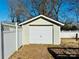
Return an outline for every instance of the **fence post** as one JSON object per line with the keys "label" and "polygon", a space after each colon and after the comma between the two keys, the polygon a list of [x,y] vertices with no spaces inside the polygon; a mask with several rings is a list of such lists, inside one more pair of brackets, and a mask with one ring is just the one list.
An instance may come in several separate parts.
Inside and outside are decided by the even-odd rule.
{"label": "fence post", "polygon": [[4,59],[4,45],[3,34],[3,27],[1,23],[0,25],[0,53],[1,51],[0,55],[0,59]]}
{"label": "fence post", "polygon": [[1,23],[0,25],[0,59],[2,59],[2,52],[1,49],[2,51],[1,47],[2,49],[1,44]]}
{"label": "fence post", "polygon": [[78,33],[76,33],[76,42],[78,39]]}
{"label": "fence post", "polygon": [[18,23],[17,22],[15,23],[16,29],[16,52],[18,49]]}

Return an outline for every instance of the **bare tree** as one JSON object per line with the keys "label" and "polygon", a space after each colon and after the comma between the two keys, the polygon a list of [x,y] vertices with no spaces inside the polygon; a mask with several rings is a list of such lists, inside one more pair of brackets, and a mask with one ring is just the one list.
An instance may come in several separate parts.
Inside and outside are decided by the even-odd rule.
{"label": "bare tree", "polygon": [[35,12],[37,10],[38,14],[41,14],[46,15],[47,12],[46,9],[47,0],[39,0],[41,1],[35,0],[31,0],[31,3],[33,7],[33,9],[37,9],[32,12]]}
{"label": "bare tree", "polygon": [[[31,3],[30,5],[32,5],[32,11],[28,11],[31,9],[28,9],[28,8],[24,2],[24,0],[8,0],[9,2],[11,12],[10,16],[11,14],[11,19],[14,23],[15,19],[16,21],[20,21],[20,16],[22,15],[26,17],[26,19],[28,19],[34,16],[32,14],[31,12],[33,12],[33,14],[38,15],[42,14],[52,18],[56,20],[58,20],[58,15],[59,17],[58,13],[59,14],[61,8],[60,8],[63,3],[64,3],[63,0],[29,0]],[[48,8],[49,5],[50,8]],[[28,2],[28,0],[26,1]],[[23,16],[23,18],[24,18],[24,17]]]}
{"label": "bare tree", "polygon": [[62,5],[64,2],[63,0],[51,0],[52,4],[51,2],[51,8],[48,14],[55,19],[58,20],[58,15],[60,11],[60,9]]}
{"label": "bare tree", "polygon": [[78,21],[79,15],[79,5],[78,7],[79,3],[79,0],[72,0],[74,1],[70,0],[68,1],[67,1],[70,5],[70,9],[68,9],[69,13],[71,11],[75,13],[77,23],[79,23],[79,19]]}
{"label": "bare tree", "polygon": [[[31,0],[32,4],[35,8],[35,9],[39,11],[39,14],[43,14],[55,19],[56,20],[58,20],[58,14],[60,10],[61,5],[65,2],[62,0],[40,0],[39,4],[38,2],[37,4],[36,0]],[[47,6],[51,6],[50,7],[48,12]]]}
{"label": "bare tree", "polygon": [[9,2],[10,12],[11,10],[10,15],[12,22],[16,21],[20,22],[20,16],[23,15],[28,18],[32,17],[31,16],[31,15],[27,9],[24,4],[21,0],[8,0]]}

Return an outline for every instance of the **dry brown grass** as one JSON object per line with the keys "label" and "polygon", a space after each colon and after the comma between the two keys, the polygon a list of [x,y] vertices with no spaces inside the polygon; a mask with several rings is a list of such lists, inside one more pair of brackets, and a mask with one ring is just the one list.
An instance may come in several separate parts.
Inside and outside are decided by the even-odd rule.
{"label": "dry brown grass", "polygon": [[61,41],[61,46],[72,47],[72,48],[75,47],[79,47],[79,39],[77,40],[73,38],[63,38]]}
{"label": "dry brown grass", "polygon": [[74,39],[62,39],[61,42],[61,46],[51,45],[40,45],[42,44],[38,45],[26,45],[19,49],[20,50],[16,52],[8,59],[54,59],[48,51],[47,48],[50,47],[79,47],[78,42],[79,44],[79,40],[77,41]]}
{"label": "dry brown grass", "polygon": [[47,49],[49,47],[47,46],[52,46],[50,45],[26,45],[22,47],[18,52],[14,53],[15,54],[8,59],[53,59],[53,58],[50,53],[49,53]]}

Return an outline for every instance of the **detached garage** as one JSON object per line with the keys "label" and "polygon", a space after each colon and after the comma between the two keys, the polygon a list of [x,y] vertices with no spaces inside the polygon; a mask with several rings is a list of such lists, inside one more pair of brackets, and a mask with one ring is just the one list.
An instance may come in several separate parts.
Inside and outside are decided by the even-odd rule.
{"label": "detached garage", "polygon": [[64,24],[61,23],[50,18],[43,15],[38,15],[40,16],[35,17],[24,22],[19,24],[21,27],[22,25],[22,43],[25,44],[52,44],[57,45],[61,43],[60,34],[60,27],[64,25]]}

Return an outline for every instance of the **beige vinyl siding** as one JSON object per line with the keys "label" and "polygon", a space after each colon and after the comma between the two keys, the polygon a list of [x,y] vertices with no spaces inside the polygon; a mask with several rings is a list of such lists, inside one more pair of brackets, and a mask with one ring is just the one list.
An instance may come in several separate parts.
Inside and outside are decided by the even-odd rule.
{"label": "beige vinyl siding", "polygon": [[23,30],[22,31],[22,41],[23,45],[28,44],[29,44],[29,28],[30,26],[28,25],[52,25],[53,27],[53,24],[47,21],[42,19],[42,18],[39,19],[34,21],[28,24],[22,26]]}
{"label": "beige vinyl siding", "polygon": [[41,18],[39,18],[39,19],[34,21],[28,24],[33,25],[51,25],[53,24]]}
{"label": "beige vinyl siding", "polygon": [[52,27],[52,31],[53,29],[52,35],[53,39],[52,40],[54,44],[60,44],[60,35],[59,37],[60,30],[60,26],[57,25],[45,20],[41,18],[39,18],[39,19],[27,24],[23,25],[22,26],[23,30],[22,31],[22,41],[23,45],[28,44],[29,44],[29,36],[30,38],[29,34],[29,30],[30,26],[28,25],[51,25]]}
{"label": "beige vinyl siding", "polygon": [[60,36],[60,27],[56,25],[54,25],[54,43],[55,45],[59,45],[61,43]]}
{"label": "beige vinyl siding", "polygon": [[27,25],[23,25],[25,26],[21,26],[23,27],[22,34],[22,43],[23,45],[28,44],[29,44],[29,26]]}

